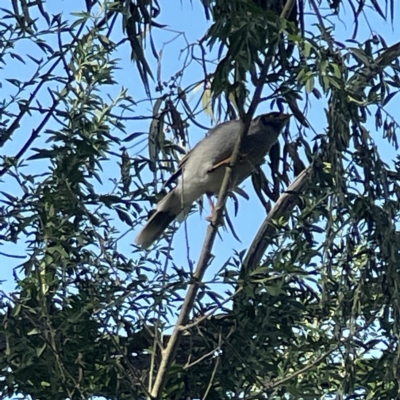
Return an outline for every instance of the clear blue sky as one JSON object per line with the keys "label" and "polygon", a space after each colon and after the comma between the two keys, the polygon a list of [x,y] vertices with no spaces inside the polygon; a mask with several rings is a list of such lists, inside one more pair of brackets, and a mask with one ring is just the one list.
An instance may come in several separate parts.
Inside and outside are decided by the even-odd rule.
{"label": "clear blue sky", "polygon": [[[161,2],[162,12],[158,22],[169,25],[170,31],[153,29],[153,36],[158,49],[175,37],[178,37],[164,47],[162,69],[162,77],[166,81],[182,67],[181,50],[187,47],[183,35],[177,36],[177,32],[184,32],[188,42],[192,43],[203,36],[208,26],[199,0],[188,1],[171,0],[167,2]],[[210,279],[226,259],[233,254],[233,250],[239,251],[247,248],[265,217],[265,211],[253,191],[249,179],[242,185],[249,194],[252,200],[240,200],[239,216],[233,218],[235,229],[243,243],[238,243],[229,232],[220,229],[221,239],[217,239],[213,253],[216,257],[211,268],[207,271],[206,279]],[[197,213],[190,217],[187,226],[190,242],[190,254],[179,248],[178,243],[184,243],[185,230],[182,225],[174,239],[176,250],[174,254],[175,263],[189,269],[187,258],[198,260],[207,225],[206,219],[207,211],[201,215]],[[26,66],[15,60],[7,59],[8,64],[0,71],[3,98],[15,93],[15,87],[5,82],[4,78],[18,78],[23,80],[32,75],[33,64],[23,55],[28,53],[35,56],[32,44],[27,40],[18,44],[16,52],[26,60]],[[120,84],[128,89],[135,100],[145,99],[145,95],[135,67],[131,61],[129,44],[125,43],[114,57],[121,59],[120,65],[122,69],[115,71],[115,78]],[[37,117],[25,117],[12,141],[0,150],[2,154],[15,155],[38,122]],[[73,21],[75,17],[67,17],[70,12],[84,9],[84,1],[59,0],[46,2],[46,10],[52,14],[63,12],[63,17]],[[316,132],[324,131],[326,121],[323,111],[325,104],[324,100],[317,101],[313,99],[307,116]],[[385,38],[389,46],[399,39],[400,28],[394,29],[375,15],[370,20],[373,29]],[[0,290],[9,291],[14,288],[12,272],[14,266],[22,261],[0,256],[1,277],[7,281],[0,286]],[[352,35],[352,15],[349,9],[341,15],[342,22],[337,22],[335,34],[339,41],[343,41]],[[111,187],[108,179],[119,176],[118,160],[114,159],[105,164],[102,176],[104,186],[97,189],[102,192],[107,192]],[[24,240],[14,245],[7,243],[0,247],[0,251],[11,254],[24,255],[26,251]],[[131,232],[121,240],[119,250],[127,255],[132,253],[132,243],[137,232]],[[184,83],[189,84],[202,76],[199,66],[192,64],[184,75]],[[127,123],[127,132],[148,131],[150,122],[146,120]],[[387,162],[395,157],[394,150],[384,142],[380,140],[381,132],[373,135],[381,148],[381,152],[387,154]],[[47,167],[42,161],[29,161],[29,173],[44,172]],[[206,133],[193,125],[189,133],[192,146]],[[18,193],[17,189],[11,185],[8,177],[1,184],[1,192]],[[370,36],[370,32],[366,24],[361,21],[358,38],[362,40]],[[151,106],[147,103],[136,108],[136,115],[151,115]],[[120,87],[104,87],[104,94],[114,95],[119,92]],[[44,106],[49,103],[49,95],[43,90],[39,97]],[[202,115],[198,121],[210,127],[212,123],[208,116]],[[387,108],[396,116],[396,97]],[[115,219],[115,225],[123,232],[129,228]],[[40,147],[47,138],[43,135],[32,147]],[[292,121],[291,134],[296,137],[296,126]],[[396,17],[399,13],[400,3],[396,2]],[[229,202],[230,215],[233,217],[232,202]],[[308,138],[312,140],[314,133],[308,130]],[[56,129],[57,125],[52,121],[50,128]],[[152,60],[151,64],[155,72],[156,65]],[[27,97],[31,92],[27,91],[22,97]],[[130,154],[133,158],[136,154],[131,150]],[[149,59],[153,59],[148,48]],[[259,108],[258,113],[263,113],[263,109]],[[371,123],[371,132],[375,129]],[[37,57],[43,56],[38,52]]]}

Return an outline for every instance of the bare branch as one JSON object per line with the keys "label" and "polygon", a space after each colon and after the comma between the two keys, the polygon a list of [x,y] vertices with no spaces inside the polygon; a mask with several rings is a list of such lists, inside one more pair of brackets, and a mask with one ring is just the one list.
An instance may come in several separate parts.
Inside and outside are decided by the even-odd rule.
{"label": "bare branch", "polygon": [[303,170],[297,178],[279,198],[275,205],[271,210],[259,229],[251,245],[243,262],[241,273],[241,277],[247,276],[251,269],[258,265],[269,244],[277,229],[272,221],[283,215],[285,213],[294,208],[300,195],[305,191],[312,173],[312,168],[310,165],[307,169]]}

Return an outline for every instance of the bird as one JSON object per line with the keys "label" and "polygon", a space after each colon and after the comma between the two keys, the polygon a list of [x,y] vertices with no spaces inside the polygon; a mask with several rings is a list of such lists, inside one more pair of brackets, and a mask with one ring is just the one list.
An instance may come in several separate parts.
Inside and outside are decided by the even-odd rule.
{"label": "bird", "polygon": [[[177,169],[165,183],[165,187],[176,181],[175,187],[159,201],[149,219],[135,239],[135,244],[143,249],[148,249],[163,233],[172,222],[179,216],[186,217],[193,203],[205,194],[211,199],[212,195],[218,194],[225,174],[225,166],[230,163],[233,151],[243,126],[243,121],[238,119],[221,123],[210,129],[207,135],[191,150],[182,158]],[[242,140],[238,159],[233,167],[229,187],[229,191],[233,190],[251,174],[264,160],[265,156],[276,142],[281,132],[289,120],[291,114],[271,112],[256,117],[251,121],[247,135]]]}

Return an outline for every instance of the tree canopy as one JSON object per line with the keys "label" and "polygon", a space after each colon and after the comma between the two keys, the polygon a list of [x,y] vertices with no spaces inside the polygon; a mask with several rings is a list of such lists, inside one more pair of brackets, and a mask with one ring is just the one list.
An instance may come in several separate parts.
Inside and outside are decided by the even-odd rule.
{"label": "tree canopy", "polygon": [[[0,108],[0,256],[5,278],[13,280],[13,288],[0,291],[0,398],[17,396],[33,399],[277,399],[399,399],[400,251],[400,163],[397,136],[398,122],[393,105],[400,87],[399,68],[400,42],[390,42],[380,29],[384,24],[395,27],[395,0],[168,0],[87,0],[78,3],[13,0],[0,8],[1,103]],[[252,118],[267,109],[293,114],[289,125],[268,156],[267,163],[251,175],[253,212],[238,195],[226,192],[231,169],[228,165],[212,221],[191,231],[176,223],[148,252],[133,245],[134,237],[166,190],[162,185],[188,150],[194,129],[205,133],[211,124],[237,118],[244,120],[243,138]],[[205,29],[192,41],[190,32],[179,32],[163,15],[173,15],[189,4],[186,16],[197,30],[200,19]],[[248,216],[249,245],[244,246],[235,224],[235,213]],[[235,249],[215,246],[219,236],[237,239]],[[199,256],[192,260],[189,249],[202,237]],[[203,207],[200,200],[191,213],[199,213]],[[178,54],[173,60],[169,54],[172,45]]]}

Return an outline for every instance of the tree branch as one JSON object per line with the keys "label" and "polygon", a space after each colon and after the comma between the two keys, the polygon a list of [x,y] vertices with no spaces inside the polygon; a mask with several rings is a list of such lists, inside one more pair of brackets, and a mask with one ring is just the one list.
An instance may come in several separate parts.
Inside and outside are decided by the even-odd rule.
{"label": "tree branch", "polygon": [[297,178],[278,199],[259,229],[252,243],[249,248],[242,265],[241,278],[244,278],[251,270],[255,266],[259,265],[260,261],[277,229],[272,220],[276,219],[288,211],[293,209],[297,203],[300,194],[303,193],[308,185],[309,179],[312,173],[312,166],[309,166],[307,169],[303,170]]}
{"label": "tree branch", "polygon": [[159,399],[167,381],[168,375],[168,371],[175,357],[183,332],[180,327],[187,324],[189,319],[189,315],[193,307],[196,296],[205,272],[209,264],[212,255],[211,253],[217,233],[219,224],[222,219],[226,201],[233,168],[238,158],[241,144],[243,139],[247,134],[252,119],[260,100],[262,92],[267,76],[273,53],[275,50],[276,45],[272,45],[266,55],[262,70],[261,70],[257,86],[247,113],[242,117],[243,125],[231,157],[231,163],[226,166],[225,174],[218,197],[218,201],[210,224],[208,227],[199,261],[196,269],[192,277],[193,283],[190,285],[173,331],[167,346],[162,352],[162,359],[151,394],[153,399]]}

